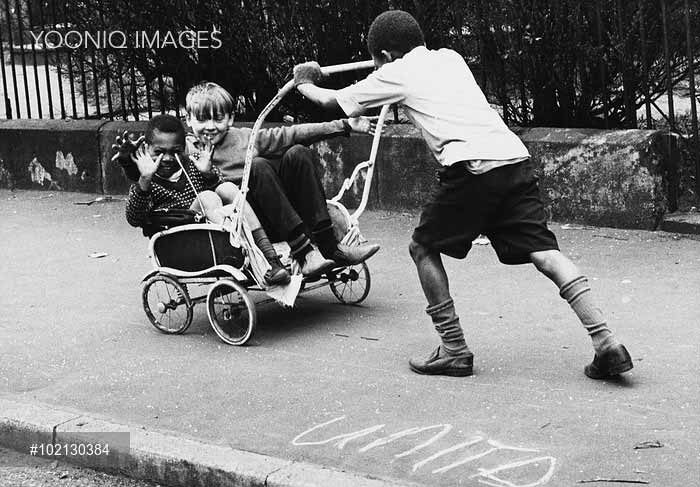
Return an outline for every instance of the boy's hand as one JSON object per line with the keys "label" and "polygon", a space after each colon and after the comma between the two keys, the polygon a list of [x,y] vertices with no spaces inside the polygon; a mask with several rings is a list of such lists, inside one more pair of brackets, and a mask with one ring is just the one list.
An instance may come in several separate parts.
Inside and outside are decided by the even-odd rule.
{"label": "boy's hand", "polygon": [[[378,117],[367,117],[362,116],[358,117],[347,118],[348,124],[353,132],[362,133],[366,133],[374,136],[376,130]],[[382,133],[383,133],[387,125],[382,125]]]}
{"label": "boy's hand", "polygon": [[320,65],[314,61],[303,63],[295,66],[293,70],[294,76],[294,84],[295,88],[301,84],[310,83],[315,85],[322,80],[323,76]]}
{"label": "boy's hand", "polygon": [[159,166],[163,156],[163,154],[159,155],[155,160],[151,157],[147,150],[147,144],[142,144],[131,156],[131,158],[136,164],[142,178],[150,180],[156,172]]}
{"label": "boy's hand", "polygon": [[211,159],[214,149],[214,147],[210,140],[205,142],[199,141],[196,148],[198,152],[196,156],[191,158],[199,171],[203,173],[207,173],[211,171],[212,168]]}
{"label": "boy's hand", "polygon": [[111,147],[118,152],[111,158],[112,161],[116,161],[120,159],[129,159],[135,152],[143,142],[146,136],[142,135],[136,138],[135,134],[124,131],[122,135],[117,135],[115,142]]}

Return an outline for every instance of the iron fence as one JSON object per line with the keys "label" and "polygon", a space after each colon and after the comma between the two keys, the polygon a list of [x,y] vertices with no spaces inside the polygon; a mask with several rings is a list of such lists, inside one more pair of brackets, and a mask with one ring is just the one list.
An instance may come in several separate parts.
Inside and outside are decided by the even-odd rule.
{"label": "iron fence", "polygon": [[[160,69],[156,58],[144,61],[137,49],[119,49],[120,36],[108,30],[102,14],[116,3],[92,3],[101,21],[94,32],[72,30],[85,4],[74,0],[0,0],[0,74],[2,81],[0,116],[7,119],[24,118],[136,120],[165,112],[180,114],[182,99],[176,72]],[[554,97],[566,104],[564,89],[586,92],[588,85],[595,85],[600,94],[595,95],[596,116],[583,122],[564,109],[556,124],[562,126],[578,126],[666,128],[689,139],[694,150],[694,194],[700,195],[700,135],[698,131],[696,67],[700,61],[697,31],[700,6],[697,0],[586,0],[564,17],[568,23],[562,32],[575,41],[583,41],[582,23],[584,14],[590,19],[593,36],[591,51],[598,58],[595,64],[585,64],[571,55],[564,58],[572,80],[570,88],[558,87]],[[488,96],[499,106],[506,122],[528,126],[538,123],[538,106],[533,81],[523,58],[526,42],[534,42],[527,20],[495,15],[491,10],[491,24],[467,28],[457,24],[450,26],[457,47],[467,59]],[[518,8],[535,10],[542,7],[536,0],[510,0]],[[489,1],[475,1],[476,12],[488,10]],[[550,2],[549,8],[557,9],[559,4]]]}
{"label": "iron fence", "polygon": [[179,111],[171,76],[161,72],[154,78],[148,79],[131,64],[124,62],[124,56],[116,56],[107,31],[93,32],[72,30],[68,3],[57,0],[3,0],[0,9],[0,51],[3,100],[0,104],[0,116],[8,119],[21,118],[138,120],[142,117],[151,117],[155,112]]}

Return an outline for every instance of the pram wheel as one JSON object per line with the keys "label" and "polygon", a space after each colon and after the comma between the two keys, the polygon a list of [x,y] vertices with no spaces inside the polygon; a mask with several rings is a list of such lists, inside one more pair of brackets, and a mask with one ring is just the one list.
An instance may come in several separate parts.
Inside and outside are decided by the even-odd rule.
{"label": "pram wheel", "polygon": [[183,334],[191,324],[193,313],[193,306],[186,288],[170,276],[158,274],[151,277],[143,284],[142,299],[144,310],[152,325],[162,332],[168,334]]}
{"label": "pram wheel", "polygon": [[370,290],[371,280],[367,263],[363,262],[356,265],[345,267],[330,280],[330,286],[331,290],[335,296],[341,303],[348,304],[357,304],[363,301],[367,296]]}
{"label": "pram wheel", "polygon": [[216,333],[225,343],[233,345],[243,345],[250,339],[256,324],[256,313],[255,306],[244,287],[235,280],[219,280],[210,289],[207,296],[207,312],[212,327]]}

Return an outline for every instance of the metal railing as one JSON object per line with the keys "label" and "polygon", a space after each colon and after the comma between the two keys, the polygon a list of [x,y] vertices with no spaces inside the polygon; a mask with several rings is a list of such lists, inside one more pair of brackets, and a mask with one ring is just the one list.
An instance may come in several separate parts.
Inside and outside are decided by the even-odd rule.
{"label": "metal railing", "polygon": [[111,119],[135,120],[152,116],[154,112],[179,111],[174,94],[172,77],[160,73],[148,81],[132,64],[126,65],[123,56],[115,56],[112,49],[105,48],[110,42],[107,30],[91,32],[71,30],[69,3],[61,0],[2,0],[0,7],[0,49],[2,85],[2,100],[0,104],[0,117],[8,119],[18,118],[81,119]]}
{"label": "metal railing", "polygon": [[[95,28],[96,39],[86,39],[88,33],[71,31],[78,2],[67,0],[0,0],[0,75],[2,79],[2,99],[0,103],[0,118],[83,118],[136,120],[151,117],[154,112],[180,113],[181,98],[174,73],[153,68],[153,61],[145,62],[137,49],[116,50],[106,45],[109,40],[103,16],[106,7],[101,0],[97,2],[101,24]],[[592,31],[588,33],[599,50],[596,74],[584,73],[591,65],[584,66],[575,60],[571,68],[578,83],[594,83],[600,93],[596,98],[600,126],[608,128],[617,126],[653,128],[663,127],[689,138],[694,149],[695,195],[700,196],[700,136],[698,127],[696,69],[700,62],[700,47],[696,45],[693,24],[697,28],[700,15],[700,2],[695,0],[588,0],[579,4],[592,21]],[[519,55],[529,26],[505,16],[500,24],[477,30],[454,28],[455,33],[465,31],[468,60],[487,95],[501,107],[504,121],[528,126],[535,124],[532,81],[526,79],[526,69]],[[683,98],[689,113],[680,115],[677,104],[679,88],[688,93]],[[501,45],[488,52],[486,46],[496,44],[494,30],[501,31]],[[520,0],[522,8],[541,8],[539,3]],[[581,126],[579,122],[564,118],[559,125]],[[573,20],[566,28],[580,36],[579,28]],[[79,49],[71,47],[82,33]],[[559,8],[556,3],[544,2],[549,9]],[[658,84],[663,79],[665,93],[661,95]],[[641,78],[637,84],[627,82],[634,76]],[[150,66],[145,75],[138,66]],[[480,9],[489,2],[474,2]],[[504,49],[516,55],[503,55]],[[55,42],[62,35],[64,43]],[[659,32],[662,46],[658,47]],[[579,84],[574,89],[586,88]]]}

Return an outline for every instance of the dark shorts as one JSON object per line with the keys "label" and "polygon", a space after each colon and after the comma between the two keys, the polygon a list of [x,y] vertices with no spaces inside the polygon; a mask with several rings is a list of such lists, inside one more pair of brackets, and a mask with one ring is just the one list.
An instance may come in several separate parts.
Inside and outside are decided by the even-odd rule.
{"label": "dark shorts", "polygon": [[547,227],[545,210],[539,195],[538,180],[534,173],[534,165],[530,160],[497,168],[480,175],[473,175],[460,163],[438,170],[439,185],[430,202],[424,206],[419,223],[413,234],[414,241],[428,248],[449,256],[460,259],[466,257],[475,238],[482,234],[488,237],[500,261],[505,264],[522,264],[531,262],[529,254],[536,251],[558,250],[557,238]]}

